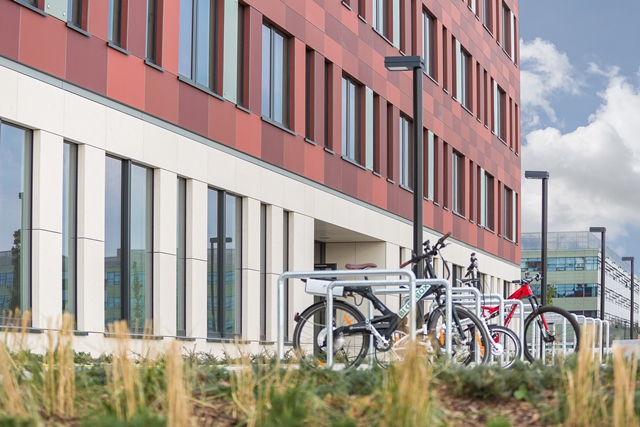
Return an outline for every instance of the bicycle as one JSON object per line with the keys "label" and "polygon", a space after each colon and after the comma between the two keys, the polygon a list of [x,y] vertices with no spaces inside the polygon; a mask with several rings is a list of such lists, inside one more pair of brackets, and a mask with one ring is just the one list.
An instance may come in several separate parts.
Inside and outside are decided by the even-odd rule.
{"label": "bicycle", "polygon": [[[398,312],[393,312],[375,295],[370,287],[354,287],[344,286],[342,295],[354,298],[354,302],[359,306],[366,298],[380,314],[368,320],[357,307],[345,301],[334,299],[333,304],[334,315],[332,320],[334,361],[348,367],[355,367],[363,362],[369,351],[369,341],[373,336],[374,355],[376,362],[382,367],[387,367],[392,360],[401,360],[407,342],[409,338],[405,332],[398,329],[402,321],[409,313],[410,302],[407,298]],[[293,346],[300,358],[318,362],[321,366],[326,359],[327,335],[326,301],[319,301],[294,316],[296,323],[293,335]],[[452,313],[455,326],[453,330],[453,358],[467,365],[475,360],[478,353],[479,363],[488,363],[490,354],[483,350],[489,342],[489,338],[478,318],[466,309],[461,307]],[[445,285],[422,285],[417,288],[414,297],[418,304],[431,295],[436,295],[436,300],[443,304]],[[432,345],[439,347],[423,324],[420,334],[419,344],[425,347],[427,351],[436,351],[439,355],[439,348],[433,349]],[[431,253],[437,253],[451,233],[447,233],[423,256],[413,258],[402,265],[416,264]],[[348,270],[359,270],[377,267],[372,263],[365,264],[346,264]],[[361,297],[360,304],[356,302],[357,295]],[[429,248],[429,240],[423,244]]]}
{"label": "bicycle", "polygon": [[[544,359],[549,354],[552,360],[559,355],[565,356],[578,351],[580,342],[580,327],[575,317],[566,310],[559,307],[540,305],[530,286],[531,281],[539,281],[542,277],[539,272],[532,278],[527,271],[524,278],[512,281],[512,283],[521,285],[518,289],[507,298],[510,299],[529,299],[532,311],[525,320],[524,331],[524,355],[529,362],[533,362],[537,356],[542,358],[544,349]],[[499,316],[499,306],[482,305],[482,310],[488,314],[488,320]],[[516,304],[513,304],[503,324],[508,326],[516,311]]]}
{"label": "bicycle", "polygon": [[[517,334],[512,330],[504,326],[489,324],[483,309],[480,319],[489,330],[492,359],[494,362],[507,369],[513,366],[514,363],[522,357],[522,344]],[[475,286],[481,280],[477,277],[478,261],[473,251],[470,256],[470,263],[466,270],[464,278],[456,280],[462,285]]]}

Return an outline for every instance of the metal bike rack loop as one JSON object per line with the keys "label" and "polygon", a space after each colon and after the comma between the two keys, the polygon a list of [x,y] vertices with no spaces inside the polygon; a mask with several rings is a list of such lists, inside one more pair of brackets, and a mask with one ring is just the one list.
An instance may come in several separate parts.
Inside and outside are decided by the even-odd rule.
{"label": "metal bike rack loop", "polygon": [[[278,321],[278,359],[283,361],[284,357],[285,314],[284,299],[284,288],[285,280],[293,278],[314,278],[366,276],[404,276],[408,279],[402,280],[368,280],[346,281],[333,281],[327,287],[327,319],[332,319],[333,303],[333,288],[336,286],[371,286],[408,285],[412,295],[415,295],[416,283],[416,279],[414,274],[411,270],[401,269],[386,270],[380,269],[367,270],[344,270],[322,271],[294,272],[285,272],[280,275],[278,279],[278,294],[277,298],[278,304],[277,323]],[[327,327],[327,366],[331,367],[333,360],[333,328]],[[409,314],[411,339],[415,339],[415,313],[416,303],[414,298],[410,298],[410,310]]]}

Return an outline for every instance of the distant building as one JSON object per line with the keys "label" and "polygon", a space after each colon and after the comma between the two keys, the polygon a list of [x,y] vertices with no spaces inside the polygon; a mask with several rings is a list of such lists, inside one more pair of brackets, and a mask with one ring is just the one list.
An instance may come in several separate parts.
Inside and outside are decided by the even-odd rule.
{"label": "distant building", "polygon": [[[554,305],[562,307],[573,313],[600,319],[600,277],[600,251],[601,245],[599,237],[587,231],[583,232],[556,232],[548,234],[548,260],[547,283],[549,290],[554,290],[552,294],[548,293]],[[630,304],[630,265],[610,248],[606,247],[605,320],[610,322],[611,338],[622,338],[624,333],[629,338]],[[541,272],[541,233],[522,233],[522,253],[521,266],[522,274]],[[634,321],[637,329],[639,298],[636,275],[636,293],[634,299]],[[540,283],[532,287],[537,296],[540,297]]]}

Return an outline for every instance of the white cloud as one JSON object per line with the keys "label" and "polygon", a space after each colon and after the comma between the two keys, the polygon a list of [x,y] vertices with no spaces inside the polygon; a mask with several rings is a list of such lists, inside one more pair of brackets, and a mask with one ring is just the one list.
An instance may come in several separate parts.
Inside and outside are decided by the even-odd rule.
{"label": "white cloud", "polygon": [[[522,170],[546,170],[550,172],[549,189],[549,230],[556,231],[588,230],[589,226],[605,226],[612,243],[640,228],[640,145],[640,87],[619,74],[617,67],[605,70],[592,66],[591,71],[604,77],[608,82],[605,90],[598,94],[602,101],[596,112],[589,116],[589,125],[564,133],[556,128],[551,127],[530,132],[525,136],[526,142],[522,149]],[[523,232],[540,230],[540,206],[541,182],[523,179],[522,188],[522,204]]]}
{"label": "white cloud", "polygon": [[543,120],[540,114],[544,114],[551,123],[557,123],[558,121],[555,111],[551,105],[552,100],[564,94],[578,94],[583,83],[577,76],[566,54],[559,52],[553,43],[537,38],[530,42],[520,41],[521,52],[520,56],[521,62],[521,89],[523,129],[528,129],[539,125]]}

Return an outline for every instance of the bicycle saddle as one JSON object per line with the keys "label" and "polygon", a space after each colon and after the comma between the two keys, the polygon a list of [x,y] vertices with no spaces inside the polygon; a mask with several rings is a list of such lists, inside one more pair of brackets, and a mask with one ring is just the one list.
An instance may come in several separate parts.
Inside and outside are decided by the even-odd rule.
{"label": "bicycle saddle", "polygon": [[354,264],[350,264],[350,263],[345,265],[346,270],[360,270],[370,268],[376,268],[377,266],[376,264],[372,263]]}

